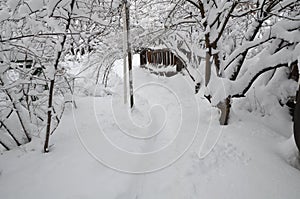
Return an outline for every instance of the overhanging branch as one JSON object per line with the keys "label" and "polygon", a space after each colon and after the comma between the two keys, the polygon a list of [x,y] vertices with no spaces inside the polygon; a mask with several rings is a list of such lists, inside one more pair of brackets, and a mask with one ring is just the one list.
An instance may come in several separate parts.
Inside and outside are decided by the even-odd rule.
{"label": "overhanging branch", "polygon": [[[290,65],[287,63],[282,63],[284,64],[279,64],[275,66],[268,67],[263,69],[256,74],[252,78],[248,84],[243,90],[241,93],[236,94],[232,95],[232,98],[236,98],[245,97],[245,95],[249,90],[253,84],[257,79],[259,77],[266,72],[268,72],[268,71],[283,67],[287,67]],[[295,61],[291,64],[297,64],[298,61]]]}

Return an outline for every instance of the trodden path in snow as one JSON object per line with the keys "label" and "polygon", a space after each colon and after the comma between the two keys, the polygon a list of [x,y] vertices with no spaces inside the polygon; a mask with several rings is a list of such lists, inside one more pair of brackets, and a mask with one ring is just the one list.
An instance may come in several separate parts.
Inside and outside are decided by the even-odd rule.
{"label": "trodden path in snow", "polygon": [[[88,104],[93,105],[92,111],[96,118],[91,123],[84,127],[84,131],[90,132],[95,131],[94,136],[83,136],[83,143],[89,152],[102,164],[110,168],[123,173],[127,176],[124,190],[117,194],[117,198],[179,198],[228,198],[258,198],[281,198],[287,196],[295,199],[299,193],[300,183],[277,190],[274,186],[282,186],[282,181],[288,180],[290,177],[299,182],[299,180],[281,170],[286,166],[283,160],[277,159],[271,155],[285,138],[271,131],[261,129],[259,133],[253,136],[257,126],[255,122],[248,124],[238,122],[231,126],[223,128],[218,125],[218,115],[216,109],[210,109],[208,105],[199,95],[195,97],[192,84],[180,75],[169,78],[152,75],[141,69],[134,70],[135,78],[135,98],[136,104],[133,110],[128,112],[127,105],[123,105],[122,84],[117,88],[113,96],[103,99],[95,99]],[[299,176],[298,171],[291,167],[291,172]],[[106,142],[102,143],[98,140],[109,140],[110,145]],[[261,142],[261,136],[265,138]],[[246,127],[249,132],[244,131]],[[273,177],[275,172],[277,177]]]}
{"label": "trodden path in snow", "polygon": [[[134,72],[134,83],[136,104],[134,109],[128,113],[128,107],[123,105],[122,84],[118,85],[111,96],[103,97],[75,97],[79,109],[67,109],[61,125],[51,139],[52,146],[50,154],[43,154],[38,149],[42,149],[43,137],[35,139],[29,144],[0,155],[0,198],[10,199],[14,198],[59,198],[148,199],[190,199],[259,198],[280,198],[298,199],[300,194],[300,172],[292,166],[295,148],[292,140],[280,135],[285,130],[292,131],[284,126],[290,125],[273,116],[262,118],[256,117],[251,114],[233,107],[232,112],[232,119],[229,125],[223,128],[218,125],[218,111],[211,107],[200,95],[194,95],[193,90],[188,78],[179,74],[169,78],[156,76],[138,68]],[[263,122],[272,120],[271,128]]]}
{"label": "trodden path in snow", "polygon": [[[126,191],[118,194],[117,198],[153,198],[155,193],[160,193],[162,198],[186,198],[187,195],[194,195],[189,190],[183,191],[184,187],[190,186],[188,182],[185,178],[189,162],[185,161],[183,157],[193,143],[200,132],[206,132],[209,122],[203,122],[200,126],[200,108],[193,92],[193,86],[180,75],[173,78],[158,77],[147,72],[141,69],[136,69],[134,78],[135,94],[135,107],[131,110],[127,109],[128,105],[123,105],[123,96],[116,93],[122,93],[122,84],[116,89],[113,95],[104,99],[98,98],[91,98],[84,102],[87,105],[82,105],[79,101],[79,107],[84,107],[84,114],[80,111],[74,111],[74,117],[78,125],[81,121],[85,121],[83,127],[78,126],[77,130],[83,144],[87,151],[101,164],[118,172],[126,173],[131,176],[125,186],[127,187]],[[206,114],[210,114],[208,108]],[[86,119],[88,114],[90,119]]]}

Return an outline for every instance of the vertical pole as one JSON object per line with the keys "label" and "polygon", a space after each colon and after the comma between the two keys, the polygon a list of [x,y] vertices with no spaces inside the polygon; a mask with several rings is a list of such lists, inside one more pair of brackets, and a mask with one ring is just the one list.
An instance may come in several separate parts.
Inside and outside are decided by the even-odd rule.
{"label": "vertical pole", "polygon": [[[293,124],[294,137],[296,145],[300,153],[300,68],[298,68],[299,70],[298,87],[298,91],[296,93],[296,103],[294,113],[294,126]],[[298,65],[294,66],[297,67],[297,66]],[[299,66],[299,63],[298,64]]]}
{"label": "vertical pole", "polygon": [[127,64],[126,60],[127,54],[127,31],[126,14],[126,4],[124,1],[123,6],[123,38],[123,72],[124,90],[124,104],[127,104]]}
{"label": "vertical pole", "polygon": [[[133,84],[132,67],[132,57],[130,39],[130,32],[129,25],[130,27],[129,10],[128,6],[129,8],[128,2],[127,0],[123,0],[124,8],[124,13],[125,15],[124,19],[125,21],[124,26],[126,29],[125,34],[126,32],[126,46],[128,62],[128,66],[129,84],[130,102],[130,108],[132,108],[134,104],[133,91]],[[127,88],[126,91],[127,93]],[[125,82],[125,79],[124,80]]]}

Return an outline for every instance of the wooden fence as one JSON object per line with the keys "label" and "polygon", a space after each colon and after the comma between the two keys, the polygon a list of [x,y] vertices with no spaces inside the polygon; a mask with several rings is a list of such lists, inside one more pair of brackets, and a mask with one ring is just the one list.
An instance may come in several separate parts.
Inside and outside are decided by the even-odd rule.
{"label": "wooden fence", "polygon": [[167,49],[161,49],[155,50],[149,49],[145,49],[140,52],[140,65],[143,66],[147,64],[162,65],[168,66],[169,65],[175,65],[176,67],[176,71],[178,72],[182,70],[183,67],[184,69],[184,64],[175,54],[171,52]]}

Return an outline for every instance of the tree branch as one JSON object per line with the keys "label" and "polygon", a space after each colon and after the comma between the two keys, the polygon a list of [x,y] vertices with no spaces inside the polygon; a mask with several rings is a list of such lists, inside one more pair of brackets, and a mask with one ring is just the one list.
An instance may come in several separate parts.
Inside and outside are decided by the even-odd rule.
{"label": "tree branch", "polygon": [[0,122],[1,126],[5,127],[4,128],[10,136],[15,142],[17,145],[18,146],[22,145],[20,143],[13,134],[1,120]]}
{"label": "tree branch", "polygon": [[10,149],[10,148],[0,140],[0,145],[2,145],[8,152]]}
{"label": "tree branch", "polygon": [[37,34],[33,34],[25,35],[14,37],[7,39],[1,39],[1,36],[0,39],[0,43],[2,43],[10,41],[18,40],[30,37],[48,36],[58,36],[67,35],[65,34],[70,35],[79,35],[82,33],[41,33]]}
{"label": "tree branch", "polygon": [[[245,97],[245,95],[251,87],[258,77],[265,73],[265,72],[269,72],[268,71],[283,67],[288,67],[288,64],[286,63],[282,64],[279,64],[275,66],[265,68],[260,71],[256,74],[252,78],[246,87],[244,88],[242,92],[231,96],[233,97],[231,98],[236,98]],[[295,61],[295,62],[292,63],[294,64],[298,62],[299,61]]]}

